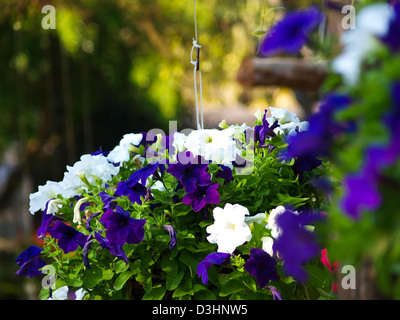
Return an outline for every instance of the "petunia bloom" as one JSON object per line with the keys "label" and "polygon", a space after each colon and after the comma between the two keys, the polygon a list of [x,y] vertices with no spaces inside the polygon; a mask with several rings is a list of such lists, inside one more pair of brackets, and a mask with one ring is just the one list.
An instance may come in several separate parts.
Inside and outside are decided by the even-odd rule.
{"label": "petunia bloom", "polygon": [[245,221],[245,216],[250,214],[247,208],[238,204],[233,204],[227,203],[224,208],[217,207],[213,209],[214,224],[207,227],[206,231],[211,234],[207,238],[208,242],[218,244],[218,252],[231,253],[239,246],[250,240],[252,236],[250,228]]}
{"label": "petunia bloom", "polygon": [[104,213],[101,218],[100,221],[106,229],[106,236],[111,246],[121,246],[126,243],[131,244],[138,244],[143,240],[144,236],[144,226],[146,222],[146,219],[135,219],[130,217],[130,213],[118,206],[114,210],[110,209],[105,212]]}
{"label": "petunia bloom", "polygon": [[177,240],[177,233],[175,229],[170,225],[164,225],[163,228],[169,232],[170,240],[170,244],[169,249],[172,250],[175,246],[176,248]]}
{"label": "petunia bloom", "polygon": [[219,204],[220,200],[219,194],[217,190],[220,184],[211,184],[206,186],[198,186],[192,191],[187,193],[182,199],[182,203],[192,206],[192,209],[196,212],[198,212],[206,206],[206,204]]}
{"label": "petunia bloom", "polygon": [[277,218],[277,226],[281,229],[281,233],[274,243],[273,249],[284,262],[283,266],[286,273],[300,282],[305,282],[308,277],[307,272],[303,269],[303,265],[318,254],[320,250],[315,234],[306,229],[305,226],[321,218],[317,215],[304,212],[298,215],[294,214],[291,210],[287,210]]}
{"label": "petunia bloom", "polygon": [[265,110],[264,116],[262,120],[262,125],[259,125],[255,126],[254,131],[254,138],[256,142],[259,142],[259,146],[262,148],[267,146],[265,142],[268,137],[273,137],[277,135],[274,131],[275,128],[279,127],[279,125],[278,120],[276,120],[270,125],[266,118],[267,110]]}
{"label": "petunia bloom", "polygon": [[124,250],[122,246],[120,245],[116,245],[112,246],[107,238],[104,238],[100,233],[103,231],[95,231],[94,234],[95,238],[100,244],[100,245],[103,249],[107,249],[110,253],[112,255],[128,263],[128,259]]}
{"label": "petunia bloom", "polygon": [[167,172],[177,178],[183,186],[186,192],[192,192],[196,187],[196,185],[202,186],[206,186],[211,184],[211,179],[210,174],[206,171],[208,167],[208,163],[200,156],[196,157],[189,151],[184,152],[179,152],[177,156],[178,162],[176,163],[171,163],[168,167]]}
{"label": "petunia bloom", "polygon": [[119,183],[115,192],[114,196],[129,196],[129,200],[133,203],[141,204],[142,202],[141,197],[145,198],[147,193],[147,189],[145,185],[148,179],[151,175],[155,174],[157,170],[160,166],[158,162],[154,164],[150,164],[143,168],[134,172],[128,179],[127,181],[123,181]]}
{"label": "petunia bloom", "polygon": [[258,284],[260,288],[264,288],[271,281],[278,281],[279,277],[276,268],[276,260],[263,250],[256,248],[252,248],[250,251],[250,260],[249,258],[243,268],[251,275],[255,277]]}
{"label": "petunia bloom", "polygon": [[57,221],[54,226],[49,229],[49,232],[53,238],[58,239],[58,244],[60,248],[62,248],[65,253],[68,253],[76,250],[79,246],[83,248],[87,241],[87,236],[86,236],[72,227],[67,225],[60,221]]}
{"label": "petunia bloom", "polygon": [[306,10],[299,10],[288,13],[275,25],[271,29],[263,40],[260,47],[260,55],[265,57],[281,53],[294,54],[298,53],[305,44],[309,38],[309,36],[319,25],[323,18],[322,12],[316,7],[311,7]]}
{"label": "petunia bloom", "polygon": [[209,278],[208,277],[208,269],[213,265],[220,265],[224,263],[229,263],[231,254],[227,253],[217,252],[213,252],[205,257],[199,264],[197,269],[197,273],[199,277],[201,277],[203,284],[209,283],[208,282]]}
{"label": "petunia bloom", "polygon": [[322,163],[319,157],[330,156],[332,143],[334,138],[345,132],[353,131],[355,126],[351,123],[340,123],[335,120],[335,113],[351,104],[351,99],[346,95],[342,94],[332,93],[322,101],[318,112],[309,118],[309,126],[307,130],[298,133],[297,135],[293,135],[288,138],[289,145],[287,150],[288,156],[296,159],[294,167],[297,172],[309,171],[317,167]]}
{"label": "petunia bloom", "polygon": [[15,262],[21,268],[15,273],[21,276],[26,276],[30,277],[42,275],[42,272],[38,269],[40,269],[46,265],[46,262],[39,256],[43,250],[36,246],[30,246],[16,258]]}

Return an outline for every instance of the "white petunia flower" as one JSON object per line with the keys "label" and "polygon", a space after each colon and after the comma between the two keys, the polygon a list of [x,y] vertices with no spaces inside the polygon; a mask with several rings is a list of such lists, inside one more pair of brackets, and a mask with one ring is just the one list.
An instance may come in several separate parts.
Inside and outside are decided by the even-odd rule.
{"label": "white petunia flower", "polygon": [[125,134],[118,145],[108,154],[107,158],[111,161],[115,163],[119,163],[121,164],[124,162],[128,161],[130,158],[130,152],[136,150],[136,146],[139,145],[143,138],[143,134],[139,133],[140,134],[135,134],[131,133],[129,134]]}
{"label": "white petunia flower", "polygon": [[76,292],[75,290],[75,296],[76,296],[75,300],[83,300],[83,299],[88,292],[82,288],[80,290],[79,288]]}
{"label": "white petunia flower", "polygon": [[305,121],[301,121],[296,114],[287,110],[271,107],[269,107],[271,113],[271,117],[266,118],[268,123],[271,127],[275,121],[278,121],[279,125],[280,126],[274,129],[274,133],[279,134],[285,134],[285,133],[289,136],[297,134],[296,128],[300,132],[308,129],[309,122]]}
{"label": "white petunia flower", "polygon": [[249,213],[248,209],[238,204],[233,204],[227,203],[224,208],[217,207],[213,210],[214,224],[207,227],[206,231],[210,234],[206,239],[211,243],[216,243],[218,246],[218,252],[227,253],[232,253],[237,247],[250,240],[252,236],[250,228],[245,222],[245,216],[250,214]]}
{"label": "white petunia flower", "polygon": [[222,130],[213,129],[195,130],[188,135],[184,145],[188,150],[196,156],[201,155],[207,160],[213,161],[214,163],[228,165],[232,163],[240,152],[236,145],[236,141],[232,138],[235,131],[234,127]]}
{"label": "white petunia flower", "polygon": [[69,289],[68,286],[63,286],[53,291],[52,296],[53,297],[46,299],[49,300],[67,300],[68,298],[68,293]]}
{"label": "white petunia flower", "polygon": [[[61,193],[64,188],[63,182],[47,181],[45,185],[38,187],[38,191],[29,195],[30,203],[29,211],[33,214],[39,210],[44,211],[46,206],[46,204],[49,200],[54,199]],[[49,214],[55,210],[52,208],[48,208]]]}
{"label": "white petunia flower", "polygon": [[177,153],[185,150],[185,143],[187,139],[187,136],[184,134],[179,132],[175,132],[173,135],[173,141],[172,145],[175,149],[175,153]]}
{"label": "white petunia flower", "polygon": [[107,158],[101,155],[94,155],[86,154],[80,157],[80,161],[76,162],[73,166],[67,166],[67,172],[65,172],[63,182],[64,188],[61,195],[65,198],[69,198],[81,194],[87,190],[87,183],[94,184],[97,179],[102,179],[102,186],[104,186],[107,181],[111,180],[114,175],[118,174],[120,168],[115,166],[107,160]]}
{"label": "white petunia flower", "polygon": [[266,252],[272,257],[274,252],[273,249],[273,245],[274,241],[273,238],[269,237],[263,237],[261,238],[262,244],[262,249]]}
{"label": "white petunia flower", "polygon": [[395,15],[389,4],[383,3],[378,3],[366,7],[360,10],[357,16],[357,28],[349,30],[342,34],[341,38],[344,48],[341,54],[332,60],[332,69],[343,77],[344,82],[349,85],[355,85],[358,81],[361,71],[361,67],[364,60],[376,50],[383,46],[377,38],[386,35],[389,29],[391,21]]}

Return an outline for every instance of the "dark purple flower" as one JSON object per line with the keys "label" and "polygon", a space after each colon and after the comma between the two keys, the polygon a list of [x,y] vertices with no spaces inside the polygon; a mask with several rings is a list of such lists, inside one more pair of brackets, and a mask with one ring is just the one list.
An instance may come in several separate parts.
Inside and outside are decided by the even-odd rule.
{"label": "dark purple flower", "polygon": [[176,248],[177,240],[177,233],[175,229],[170,225],[164,225],[163,228],[169,232],[170,240],[170,244],[169,249],[172,250],[175,246]]}
{"label": "dark purple flower", "polygon": [[350,216],[355,219],[359,219],[365,210],[372,210],[376,209],[381,205],[382,199],[378,189],[377,183],[374,175],[363,171],[359,174],[353,175],[345,177],[344,184],[344,192],[345,196],[342,200],[341,205],[346,214]]}
{"label": "dark purple flower", "polygon": [[112,246],[108,240],[99,234],[103,231],[95,231],[94,234],[95,238],[100,244],[100,245],[103,249],[107,249],[110,253],[112,255],[128,263],[128,259],[121,245],[116,245]]}
{"label": "dark purple flower", "polygon": [[107,157],[110,152],[111,151],[104,151],[102,150],[102,146],[101,146],[98,148],[100,149],[90,154],[93,156],[98,155],[103,155],[101,156]]}
{"label": "dark purple flower", "polygon": [[278,291],[276,287],[271,286],[267,286],[267,289],[272,293],[274,301],[275,300],[282,300],[280,292]]}
{"label": "dark purple flower", "polygon": [[93,236],[93,234],[90,234],[87,239],[87,241],[84,246],[83,249],[83,258],[84,266],[88,269],[92,268],[91,267],[88,257],[88,253],[94,241]]}
{"label": "dark purple flower", "polygon": [[260,149],[261,148],[266,147],[266,143],[265,142],[268,137],[275,137],[276,135],[274,131],[273,130],[279,126],[277,119],[270,127],[268,122],[266,119],[267,110],[266,109],[262,120],[263,124],[255,126],[254,131],[254,138],[257,143],[258,140],[259,144]]}
{"label": "dark purple flower", "polygon": [[220,265],[224,263],[229,263],[230,259],[230,254],[228,253],[214,252],[205,257],[199,264],[197,270],[197,274],[199,278],[201,277],[203,284],[209,283],[208,282],[208,269],[213,265]]}
{"label": "dark purple flower", "polygon": [[199,212],[206,204],[219,204],[220,200],[219,194],[217,190],[220,184],[211,184],[207,186],[198,186],[192,191],[187,193],[182,199],[182,203],[193,206],[191,207],[195,212]]}
{"label": "dark purple flower", "polygon": [[[183,186],[186,192],[192,192],[196,187],[196,185],[205,186],[211,183],[210,176],[206,171],[209,165],[204,163],[207,162],[201,157],[196,157],[189,151],[185,152],[179,152],[177,156],[178,162],[176,163],[171,163],[166,171],[175,177],[176,177]],[[184,159],[186,160],[182,163],[180,159]]]}
{"label": "dark purple flower", "polygon": [[400,2],[396,1],[392,2],[393,9],[395,14],[393,19],[391,20],[388,33],[383,37],[381,39],[391,50],[391,51],[396,53],[400,51],[400,41],[399,37],[400,31]]}
{"label": "dark purple flower", "polygon": [[309,276],[302,267],[305,263],[321,252],[320,248],[317,242],[315,234],[304,228],[304,226],[308,225],[321,218],[314,214],[312,214],[303,212],[298,215],[289,210],[287,210],[277,217],[277,226],[281,229],[281,233],[274,243],[273,249],[284,262],[283,266],[286,273],[300,282],[305,282]]}
{"label": "dark purple flower", "polygon": [[49,232],[53,238],[58,239],[58,244],[60,248],[62,248],[65,253],[68,253],[76,250],[81,245],[82,249],[87,241],[87,236],[86,236],[72,227],[67,225],[60,221],[57,221],[54,226],[49,229]]}
{"label": "dark purple flower", "polygon": [[42,272],[38,269],[40,269],[46,265],[46,262],[39,256],[43,250],[36,246],[30,246],[17,257],[15,261],[20,268],[16,273],[21,276],[26,276],[30,277],[42,275]]}
{"label": "dark purple flower", "polygon": [[99,193],[99,195],[104,205],[103,208],[103,210],[113,209],[117,206],[117,202],[115,201],[114,200],[118,199],[117,198],[113,196],[108,195],[105,191],[103,191]]}
{"label": "dark purple flower", "polygon": [[275,25],[270,30],[262,42],[260,48],[260,55],[265,57],[281,53],[294,54],[298,53],[308,39],[311,32],[315,30],[323,19],[323,14],[318,8],[313,6],[306,10],[299,10],[288,13]]}
{"label": "dark purple flower", "polygon": [[144,236],[144,226],[147,219],[135,219],[130,217],[130,213],[117,206],[115,209],[115,211],[111,209],[107,210],[101,217],[100,222],[105,226],[106,230],[106,236],[111,246],[121,246],[126,243],[131,244],[138,244],[143,240]]}
{"label": "dark purple flower", "polygon": [[309,118],[309,126],[308,130],[300,132],[288,138],[289,145],[287,151],[288,156],[295,159],[294,169],[297,173],[312,170],[323,163],[317,158],[321,157],[330,156],[333,139],[342,133],[350,131],[354,131],[354,123],[338,123],[335,119],[335,113],[340,110],[350,105],[351,101],[347,95],[333,93],[327,96],[322,103],[318,112]]}
{"label": "dark purple flower", "polygon": [[141,197],[146,197],[147,191],[145,185],[147,181],[147,178],[156,173],[157,169],[161,166],[158,162],[154,164],[150,164],[143,168],[134,172],[128,179],[127,181],[123,181],[119,183],[115,192],[115,196],[129,196],[129,198],[132,203],[142,204]]}
{"label": "dark purple flower", "polygon": [[86,224],[86,230],[91,231],[92,231],[92,229],[90,225],[90,223],[92,220],[94,218],[100,215],[103,212],[95,212],[97,213],[92,213],[87,220],[85,226]]}
{"label": "dark purple flower", "polygon": [[253,248],[250,251],[250,257],[244,266],[244,269],[251,275],[256,277],[256,281],[260,288],[264,288],[270,281],[278,281],[279,277],[275,266],[277,261],[273,258],[267,253],[263,249]]}
{"label": "dark purple flower", "polygon": [[218,163],[218,167],[222,169],[215,174],[215,176],[221,178],[225,180],[225,183],[230,182],[232,181],[233,177],[232,173],[232,169],[227,166],[219,164]]}
{"label": "dark purple flower", "polygon": [[42,216],[42,221],[41,225],[38,229],[37,233],[37,237],[40,239],[44,238],[46,235],[53,222],[54,222],[58,219],[55,215],[51,214],[47,214],[48,206],[48,205],[51,200],[49,200],[46,204],[45,210],[43,211]]}

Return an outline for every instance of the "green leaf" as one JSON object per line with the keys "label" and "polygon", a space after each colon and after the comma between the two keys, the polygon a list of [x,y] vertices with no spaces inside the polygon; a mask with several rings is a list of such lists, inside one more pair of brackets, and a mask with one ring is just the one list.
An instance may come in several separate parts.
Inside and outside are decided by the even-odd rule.
{"label": "green leaf", "polygon": [[96,286],[102,279],[103,275],[103,271],[101,269],[97,268],[94,266],[93,265],[91,269],[86,269],[83,274],[82,278],[84,285],[90,288],[92,288]]}
{"label": "green leaf", "polygon": [[167,290],[166,287],[162,286],[160,287],[155,287],[149,292],[144,294],[143,298],[141,299],[146,300],[161,300],[164,296]]}
{"label": "green leaf", "polygon": [[180,272],[179,272],[174,276],[167,275],[166,280],[166,288],[171,291],[175,290],[179,285],[185,274],[185,272],[181,270]]}
{"label": "green leaf", "polygon": [[114,266],[114,270],[116,274],[118,274],[125,271],[129,268],[129,266],[126,262],[122,260],[117,260],[119,261],[115,262]]}
{"label": "green leaf", "polygon": [[330,281],[331,282],[329,277],[327,277],[327,273],[325,272],[321,269],[316,266],[312,265],[308,265],[304,267],[309,276],[309,278],[308,283],[318,288],[324,288],[328,285],[330,285]]}
{"label": "green leaf", "polygon": [[245,277],[243,280],[243,282],[246,286],[247,287],[252,291],[255,292],[257,292],[257,284],[254,278],[252,277]]}
{"label": "green leaf", "polygon": [[236,292],[243,290],[243,285],[240,280],[234,279],[230,281],[223,286],[219,294],[222,297],[224,297]]}
{"label": "green leaf", "polygon": [[190,273],[192,277],[196,274],[197,268],[199,262],[194,255],[185,250],[180,254],[179,259],[181,262],[185,264],[189,267]]}
{"label": "green leaf", "polygon": [[114,286],[115,290],[121,290],[127,281],[133,276],[134,272],[129,270],[130,271],[126,271],[120,274],[118,278],[116,280]]}
{"label": "green leaf", "polygon": [[167,275],[171,277],[175,277],[178,271],[178,265],[177,261],[173,260],[170,260],[168,255],[164,256],[163,256],[161,260],[161,267],[163,271],[167,273]]}

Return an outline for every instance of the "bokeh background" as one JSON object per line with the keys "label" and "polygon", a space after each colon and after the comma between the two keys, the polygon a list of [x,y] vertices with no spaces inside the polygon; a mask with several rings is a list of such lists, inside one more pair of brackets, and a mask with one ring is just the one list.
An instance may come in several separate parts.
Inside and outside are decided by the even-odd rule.
{"label": "bokeh background", "polygon": [[[36,238],[36,229],[40,221],[29,213],[29,195],[48,180],[61,181],[67,165],[73,165],[82,154],[94,152],[101,147],[104,151],[112,149],[126,133],[134,133],[159,128],[168,134],[168,120],[178,120],[178,129],[194,128],[195,103],[190,52],[194,35],[194,11],[192,0],[101,0],[45,1],[1,0],[0,5],[0,299],[37,299],[41,279],[22,278],[14,274],[19,268],[13,261],[29,244],[41,245]],[[269,86],[244,87],[237,80],[237,74],[244,58],[256,56],[262,34],[256,30],[266,30],[286,10],[308,6],[312,1],[248,0],[197,0],[198,41],[201,46],[201,64],[206,128],[215,128],[223,118],[230,124],[255,123],[254,112],[272,106],[291,110],[304,119],[305,115],[300,93],[287,87]],[[56,8],[56,29],[43,30],[41,23],[43,18],[42,7],[50,4]],[[269,10],[278,6],[286,9]]]}

